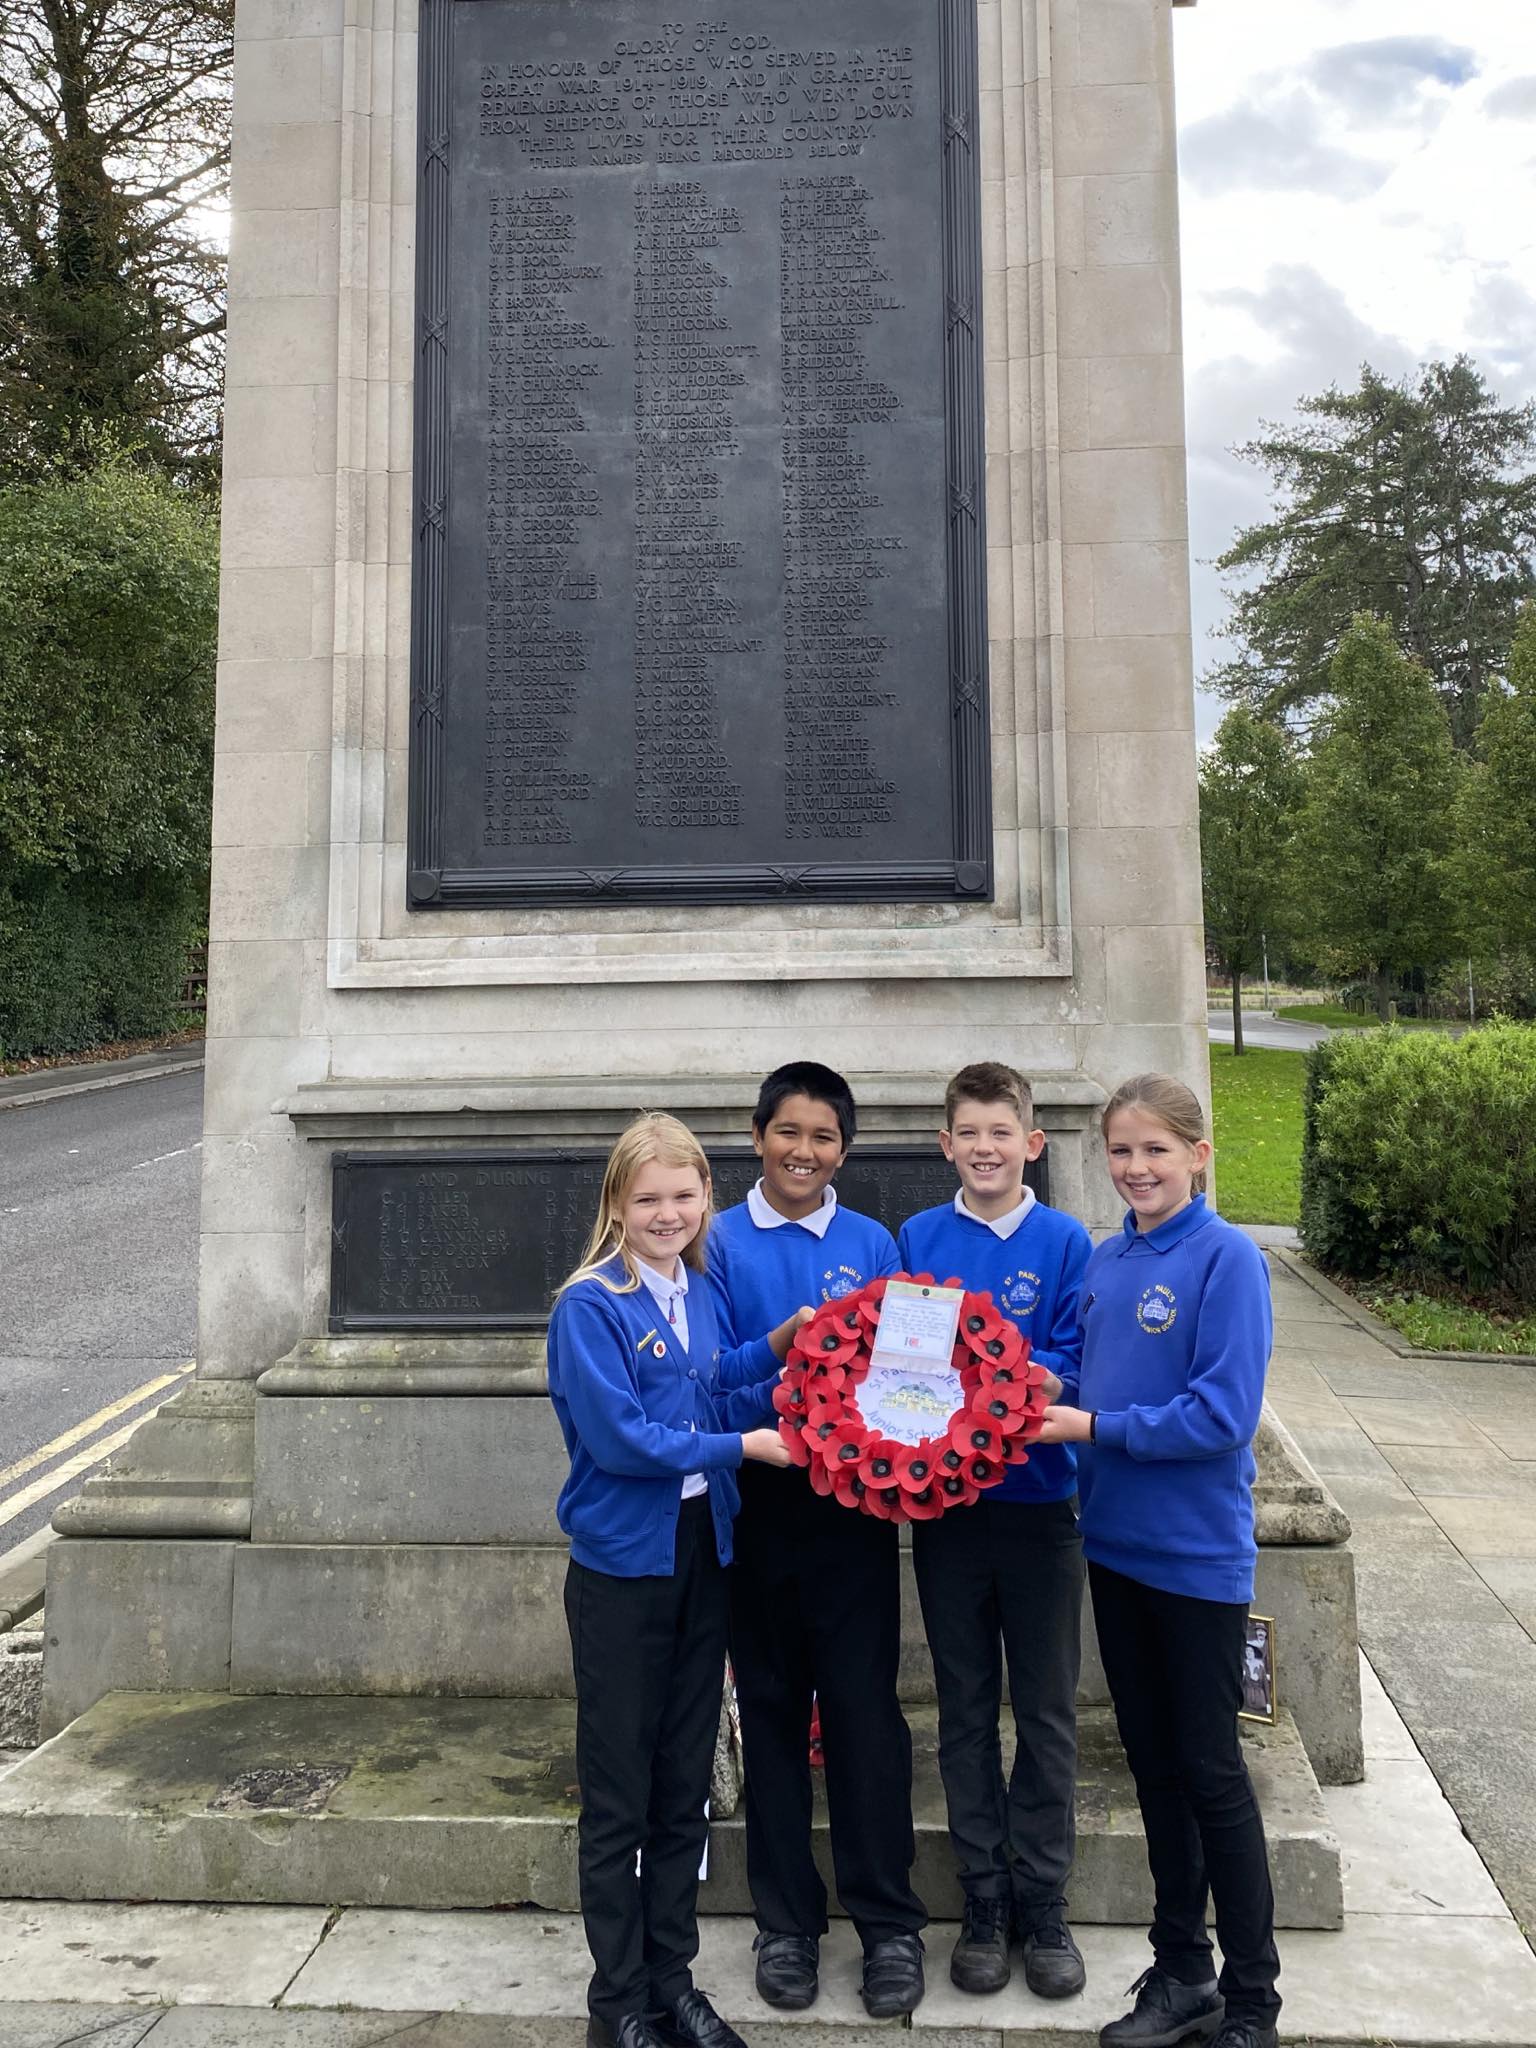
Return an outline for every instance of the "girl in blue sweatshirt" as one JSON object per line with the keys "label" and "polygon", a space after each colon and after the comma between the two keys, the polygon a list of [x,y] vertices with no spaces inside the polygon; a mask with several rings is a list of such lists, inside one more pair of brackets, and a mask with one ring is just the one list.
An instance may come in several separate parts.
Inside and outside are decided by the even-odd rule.
{"label": "girl in blue sweatshirt", "polygon": [[[1063,1376],[1061,1403],[1047,1410],[1043,1441],[1078,1444],[1082,1531],[1102,1658],[1143,1818],[1155,1895],[1152,1966],[1137,1983],[1135,2011],[1101,2031],[1102,2048],[1166,2048],[1195,2039],[1223,2048],[1276,2048],[1279,2004],[1271,1885],[1263,1826],[1238,1739],[1243,1653],[1255,1562],[1252,1441],[1259,1423],[1272,1327],[1267,1267],[1255,1244],[1209,1209],[1202,1189],[1211,1149],[1197,1097],[1172,1077],[1143,1074],[1117,1089],[1102,1117],[1110,1174],[1129,1211],[1120,1234],[1094,1248],[1082,1285],[1080,1374]],[[1210,1894],[1224,1961],[1218,1984],[1205,1919]]]}
{"label": "girl in blue sweatshirt", "polygon": [[719,1716],[727,1634],[726,1567],[738,1497],[734,1475],[744,1458],[787,1466],[771,1407],[772,1390],[796,1322],[722,1357],[704,1257],[711,1193],[707,1161],[693,1133],[671,1116],[649,1115],[632,1123],[615,1145],[602,1183],[598,1217],[582,1263],[561,1289],[548,1331],[549,1388],[572,1466],[557,1509],[572,1548],[565,1593],[576,1689],[580,1896],[594,1972],[589,1989],[588,2048],[743,2048],[692,1982],[699,1870],[707,1834],[706,1801]]}

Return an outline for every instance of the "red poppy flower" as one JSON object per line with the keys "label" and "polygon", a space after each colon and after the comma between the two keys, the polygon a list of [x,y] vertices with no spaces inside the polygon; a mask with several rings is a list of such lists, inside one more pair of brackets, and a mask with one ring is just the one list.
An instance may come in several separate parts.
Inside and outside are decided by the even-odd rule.
{"label": "red poppy flower", "polygon": [[987,1295],[967,1295],[959,1320],[958,1335],[968,1348],[979,1355],[985,1355],[987,1343],[998,1340],[1009,1325]]}
{"label": "red poppy flower", "polygon": [[895,1478],[904,1493],[918,1493],[927,1489],[935,1475],[936,1461],[935,1446],[926,1440],[917,1446],[902,1446],[897,1452],[895,1460]]}
{"label": "red poppy flower", "polygon": [[833,1472],[833,1495],[843,1507],[856,1508],[861,1507],[866,1491],[866,1487],[856,1468],[841,1466]]}
{"label": "red poppy flower", "polygon": [[944,1511],[947,1504],[938,1487],[929,1485],[913,1492],[903,1488],[903,1502],[908,1518],[914,1522],[938,1518]]}
{"label": "red poppy flower", "polygon": [[972,1397],[970,1404],[970,1414],[984,1418],[1003,1433],[1010,1433],[1023,1427],[1029,1400],[1029,1389],[1012,1381],[980,1387]]}
{"label": "red poppy flower", "polygon": [[820,1453],[828,1465],[857,1472],[861,1458],[872,1434],[860,1420],[844,1419],[824,1441]]}
{"label": "red poppy flower", "polygon": [[1021,1432],[1004,1438],[1004,1460],[1010,1468],[1026,1464],[1029,1459],[1026,1436]]}
{"label": "red poppy flower", "polygon": [[786,1418],[780,1421],[779,1434],[789,1453],[792,1464],[803,1469],[811,1464],[811,1449],[805,1438],[804,1424]]}
{"label": "red poppy flower", "polygon": [[781,1380],[774,1388],[771,1398],[774,1409],[781,1416],[796,1415],[803,1420],[807,1412],[808,1403],[804,1385]]}
{"label": "red poppy flower", "polygon": [[810,1462],[809,1471],[810,1481],[813,1491],[824,1497],[829,1496],[833,1490],[832,1476],[820,1457],[813,1457]]}
{"label": "red poppy flower", "polygon": [[867,1486],[878,1488],[895,1484],[896,1459],[901,1447],[883,1438],[873,1437],[866,1445],[857,1469]]}
{"label": "red poppy flower", "polygon": [[843,1364],[826,1363],[819,1359],[806,1367],[803,1375],[806,1386],[824,1397],[845,1387],[849,1373]]}
{"label": "red poppy flower", "polygon": [[980,1490],[963,1477],[955,1474],[950,1474],[935,1483],[935,1490],[948,1508],[973,1505],[980,1498]]}
{"label": "red poppy flower", "polygon": [[799,1334],[796,1347],[805,1357],[808,1365],[842,1366],[847,1364],[862,1347],[862,1337],[839,1329],[833,1322],[819,1320],[808,1326]]}
{"label": "red poppy flower", "polygon": [[964,1459],[980,1456],[996,1460],[1001,1458],[1002,1433],[986,1419],[974,1414],[968,1414],[952,1422],[948,1440]]}
{"label": "red poppy flower", "polygon": [[886,1277],[880,1277],[868,1284],[857,1296],[857,1308],[860,1319],[867,1329],[872,1329],[878,1322],[881,1302],[889,1282]]}
{"label": "red poppy flower", "polygon": [[[1006,1467],[1002,1457],[997,1455],[980,1454],[970,1457],[966,1462],[963,1476],[980,1490],[999,1482],[1004,1475]],[[812,1471],[813,1483],[816,1469],[813,1463]]]}

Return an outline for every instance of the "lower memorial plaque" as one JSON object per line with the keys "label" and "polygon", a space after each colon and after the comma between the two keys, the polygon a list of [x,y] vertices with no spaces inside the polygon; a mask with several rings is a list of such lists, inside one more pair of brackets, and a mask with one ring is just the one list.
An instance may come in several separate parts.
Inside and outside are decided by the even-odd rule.
{"label": "lower memorial plaque", "polygon": [[[336,1154],[333,1159],[331,1331],[347,1333],[383,1329],[538,1330],[546,1323],[555,1292],[580,1259],[596,1212],[607,1152],[594,1149]],[[839,1199],[885,1223],[894,1235],[911,1214],[954,1198],[955,1171],[935,1148],[868,1148],[857,1150],[838,1174]],[[759,1176],[760,1163],[750,1150],[721,1148],[711,1153],[716,1203],[723,1208],[742,1199]],[[1026,1168],[1026,1178],[1041,1199],[1048,1199],[1048,1165],[1044,1155]],[[841,1291],[834,1274],[828,1274],[827,1296]]]}
{"label": "lower memorial plaque", "polygon": [[975,0],[759,0],[664,18],[640,0],[422,0],[409,899],[414,908],[528,903],[983,898],[991,891]]}

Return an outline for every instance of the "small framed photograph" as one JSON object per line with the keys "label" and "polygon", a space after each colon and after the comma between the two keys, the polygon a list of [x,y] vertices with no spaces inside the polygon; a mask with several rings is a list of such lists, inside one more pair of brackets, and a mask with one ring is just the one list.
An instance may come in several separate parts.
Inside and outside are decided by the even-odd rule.
{"label": "small framed photograph", "polygon": [[1242,1695],[1239,1718],[1273,1725],[1276,1719],[1277,1699],[1275,1676],[1274,1619],[1251,1613],[1248,1618],[1243,1652]]}

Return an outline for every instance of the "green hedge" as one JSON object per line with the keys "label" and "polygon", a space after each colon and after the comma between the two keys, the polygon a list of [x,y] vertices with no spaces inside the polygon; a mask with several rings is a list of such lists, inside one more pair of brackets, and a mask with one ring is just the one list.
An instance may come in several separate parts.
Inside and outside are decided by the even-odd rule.
{"label": "green hedge", "polygon": [[1309,1053],[1304,1115],[1300,1229],[1306,1255],[1324,1268],[1359,1279],[1390,1275],[1448,1283],[1525,1302],[1536,1300],[1536,1027],[1502,1022],[1455,1040],[1436,1033],[1393,1031],[1340,1034]]}
{"label": "green hedge", "polygon": [[140,876],[88,877],[46,870],[0,883],[0,1058],[67,1053],[112,1040],[159,1035],[175,1027],[191,953],[206,922],[206,884],[186,877]]}

